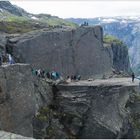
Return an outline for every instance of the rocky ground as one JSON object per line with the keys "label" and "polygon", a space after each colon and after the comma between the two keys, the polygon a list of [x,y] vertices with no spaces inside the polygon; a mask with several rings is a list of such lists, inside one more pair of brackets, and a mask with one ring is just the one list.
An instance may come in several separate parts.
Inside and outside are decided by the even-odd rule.
{"label": "rocky ground", "polygon": [[[66,84],[62,84],[56,85],[53,89],[54,100],[51,107],[44,107],[41,111],[34,124],[34,133],[36,138],[134,138],[138,135],[137,126],[139,126],[139,120],[134,118],[140,113],[140,111],[135,112],[133,118],[132,112],[134,112],[132,106],[135,105],[135,101],[139,102],[139,80],[137,80],[133,83],[131,82],[131,78],[113,78],[111,79],[99,79],[92,81],[85,81],[73,82]],[[44,124],[39,117],[44,118]],[[38,122],[43,123],[38,128]],[[49,113],[51,117],[48,116]],[[45,132],[42,130],[47,130]]]}
{"label": "rocky ground", "polygon": [[113,85],[111,86],[115,85],[113,86],[117,85],[128,86],[139,86],[140,80],[136,79],[134,80],[136,81],[132,82],[132,78],[128,77],[124,78],[116,78],[102,79],[98,79],[92,80],[91,78],[91,81],[86,80],[68,83],[67,86],[74,86],[72,85],[77,86],[75,85],[84,86],[100,86],[105,85],[103,86],[108,86]]}

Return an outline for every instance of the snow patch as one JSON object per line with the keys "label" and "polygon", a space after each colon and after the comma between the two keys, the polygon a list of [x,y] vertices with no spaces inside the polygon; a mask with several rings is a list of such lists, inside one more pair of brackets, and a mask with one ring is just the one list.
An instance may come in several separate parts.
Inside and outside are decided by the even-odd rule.
{"label": "snow patch", "polygon": [[123,23],[127,23],[127,21],[125,20],[120,21]]}
{"label": "snow patch", "polygon": [[0,12],[4,12],[3,11],[0,7]]}
{"label": "snow patch", "polygon": [[34,16],[30,18],[37,20],[38,20],[38,18]]}
{"label": "snow patch", "polygon": [[102,22],[104,22],[109,23],[119,21],[117,19],[109,18],[107,19],[103,19]]}

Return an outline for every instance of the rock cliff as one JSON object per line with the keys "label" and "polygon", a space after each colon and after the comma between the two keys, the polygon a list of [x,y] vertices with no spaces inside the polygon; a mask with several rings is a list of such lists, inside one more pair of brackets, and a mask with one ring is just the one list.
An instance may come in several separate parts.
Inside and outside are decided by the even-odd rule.
{"label": "rock cliff", "polygon": [[104,41],[104,47],[106,47],[110,55],[110,57],[112,61],[112,65],[115,71],[118,73],[130,74],[132,70],[131,71],[129,57],[128,53],[128,49],[126,45],[121,41],[115,37],[110,35],[105,35],[103,41],[104,39],[103,43]]}
{"label": "rock cliff", "polygon": [[136,16],[131,16],[107,17],[99,17],[91,19],[68,19],[66,20],[79,24],[85,23],[83,22],[85,21],[89,23],[89,25],[97,25],[97,24],[102,26],[105,34],[113,35],[117,37],[127,44],[129,50],[129,54],[131,66],[134,72],[136,72],[139,76],[140,69],[140,65],[139,61],[140,55],[140,50],[139,46],[140,42],[140,16],[138,15],[134,15]]}
{"label": "rock cliff", "polygon": [[[78,74],[82,75],[83,78],[95,77],[102,77],[103,75],[107,75],[111,74],[114,62],[120,63],[119,60],[121,60],[123,64],[119,65],[117,63],[117,68],[123,70],[130,69],[129,62],[127,54],[129,52],[123,50],[116,46],[112,48],[111,55],[108,51],[103,45],[103,32],[101,26],[90,27],[80,27],[76,29],[56,29],[49,31],[44,30],[37,32],[33,32],[9,39],[7,46],[7,51],[13,54],[17,62],[24,63],[30,63],[33,67],[46,69],[50,71],[55,70],[60,72],[64,76]],[[116,54],[114,53],[119,52],[120,58]],[[126,67],[123,66],[125,62],[127,62]],[[114,60],[119,58],[118,62]],[[114,58],[111,57],[113,54]],[[126,53],[126,55],[123,54]]]}
{"label": "rock cliff", "polygon": [[26,64],[16,64],[14,65],[3,65],[0,69],[0,129],[6,131],[22,135],[27,137],[42,138],[110,138],[139,138],[139,114],[140,110],[138,106],[140,101],[139,90],[139,82],[137,79],[133,84],[130,78],[118,78],[102,80],[87,81],[73,82],[69,84],[58,84],[56,85],[46,79],[39,78],[32,75],[30,65]]}
{"label": "rock cliff", "polygon": [[117,45],[119,44],[113,43],[112,42],[111,46],[113,53],[113,63],[114,69],[118,71],[122,71],[126,73],[130,73],[131,69],[130,67],[130,63],[129,59],[128,50],[127,46],[126,46],[123,44]]}
{"label": "rock cliff", "polygon": [[[103,45],[103,31],[101,26],[85,26],[77,28],[70,28],[66,27],[64,21],[54,24],[57,25],[65,25],[58,28],[51,25],[51,28],[43,28],[45,27],[50,27],[42,22],[43,26],[34,20],[30,21],[34,21],[33,26],[27,22],[24,22],[28,25],[26,28],[25,23],[23,29],[27,28],[27,30],[22,31],[23,23],[21,27],[16,21],[16,26],[8,26],[12,24],[1,22],[2,26],[1,32],[14,33],[18,33],[29,32],[24,34],[10,34],[1,33],[0,38],[0,52],[12,54],[17,63],[13,65],[4,65],[0,66],[0,129],[6,131],[29,137],[40,138],[58,138],[62,139],[67,138],[140,138],[139,131],[140,126],[139,117],[140,112],[139,105],[140,99],[139,95],[138,82],[132,83],[130,78],[110,79],[102,80],[73,82],[70,84],[59,84],[47,79],[34,76],[31,72],[31,68],[41,68],[50,71],[55,70],[60,72],[62,76],[81,74],[83,79],[94,77],[95,78],[101,78],[112,73],[112,67],[117,71],[122,71],[128,73],[130,69],[128,54],[128,50],[122,45],[112,42],[108,48]],[[19,17],[23,18],[23,11],[24,13],[24,18],[32,19],[33,14],[28,13],[22,9],[13,6],[8,2],[0,2],[1,14],[5,11],[8,12],[7,19],[11,18],[13,16],[19,19]],[[0,138],[22,138],[21,136],[1,131],[0,134]],[[53,18],[53,21],[59,18],[41,14],[34,17],[40,19],[44,18]],[[33,30],[30,26],[38,30],[36,31],[28,32]],[[6,26],[6,30],[2,28]]]}
{"label": "rock cliff", "polygon": [[139,102],[134,101],[133,95],[137,96],[137,100],[140,98],[139,94],[138,81],[135,81],[135,83],[132,83],[130,78],[117,78],[113,79],[101,80],[90,81],[92,82],[85,81],[77,82],[66,85],[62,84],[52,88],[55,94],[54,103],[50,106],[45,106],[40,110],[39,114],[34,121],[34,137],[37,138],[86,138],[84,139],[91,138],[98,138],[102,139],[107,138],[107,139],[112,138],[135,138],[139,138],[139,132],[137,131],[140,125],[139,124],[138,116],[139,108],[135,109],[134,108]]}
{"label": "rock cliff", "polygon": [[52,94],[48,94],[51,90],[52,89],[48,87],[50,86],[44,87],[43,82],[44,81],[41,82],[33,77],[31,72],[31,68],[29,65],[25,64],[16,64],[14,65],[5,65],[1,67],[0,68],[0,129],[3,130],[8,131],[26,136],[30,136],[31,137],[33,136],[32,119],[33,117],[36,113],[39,108],[44,105],[48,105],[51,102],[52,98]]}

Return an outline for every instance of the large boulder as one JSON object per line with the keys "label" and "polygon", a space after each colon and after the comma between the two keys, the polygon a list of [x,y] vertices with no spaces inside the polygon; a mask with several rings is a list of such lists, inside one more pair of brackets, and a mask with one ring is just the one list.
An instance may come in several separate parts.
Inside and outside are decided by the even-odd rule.
{"label": "large boulder", "polygon": [[37,111],[41,106],[50,104],[50,103],[52,99],[51,91],[51,87],[46,83],[46,85],[42,84],[43,83],[38,81],[41,81],[32,75],[32,74],[30,65],[24,64],[15,64],[13,65],[5,65],[0,67],[0,129],[22,135],[32,137],[33,133],[32,120]]}
{"label": "large boulder", "polygon": [[17,62],[26,63],[28,63],[37,68],[42,68],[46,69],[50,71],[55,70],[60,72],[63,76],[70,75],[79,74],[83,77],[92,77],[90,76],[98,77],[102,77],[104,74],[108,73],[107,74],[111,72],[111,68],[112,66],[109,54],[103,46],[102,41],[103,32],[101,27],[97,26],[93,27],[88,26],[86,27],[80,27],[76,29],[55,29],[50,31],[44,30],[36,32],[32,32],[27,34],[22,35],[22,36],[9,39],[9,42],[7,46],[7,50],[11,53],[12,53],[15,58]]}
{"label": "large boulder", "polygon": [[[131,96],[134,92],[139,94],[138,81],[132,84],[130,78],[115,78],[117,79],[103,80],[96,80],[92,82],[85,82],[87,81],[81,82],[73,83],[66,85],[57,85],[55,90],[55,96],[56,96],[54,104],[54,108],[52,112],[58,112],[56,113],[52,113],[56,115],[51,115],[49,123],[51,128],[57,127],[52,123],[54,119],[59,119],[60,127],[62,124],[63,129],[59,128],[58,131],[64,132],[68,138],[83,138],[87,139],[92,138],[101,138],[99,139],[108,138],[135,138],[133,134],[132,125],[130,119],[132,114],[129,110],[128,105],[129,100],[132,101]],[[54,138],[58,138],[57,134]],[[50,135],[47,132],[46,135]],[[47,110],[46,115],[48,115]],[[59,138],[63,138],[62,136]],[[45,118],[45,114],[44,117]]]}

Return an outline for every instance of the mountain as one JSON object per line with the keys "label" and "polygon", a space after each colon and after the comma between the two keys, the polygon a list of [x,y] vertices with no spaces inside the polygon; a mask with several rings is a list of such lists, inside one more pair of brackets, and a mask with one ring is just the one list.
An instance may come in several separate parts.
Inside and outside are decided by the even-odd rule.
{"label": "mountain", "polygon": [[0,1],[0,10],[2,14],[5,10],[6,13],[6,11],[14,15],[20,16],[27,15],[29,14],[24,10],[21,8],[17,6],[12,5],[9,1]]}
{"label": "mountain", "polygon": [[[100,26],[85,26],[77,27],[77,25],[54,16],[43,14],[35,15],[29,13],[18,7],[12,5],[6,1],[1,3],[1,15],[0,50],[1,55],[2,53],[3,62],[0,68],[0,129],[7,132],[0,131],[0,138],[21,138],[19,134],[25,137],[40,139],[68,139],[72,138],[76,139],[94,139],[133,138],[140,138],[140,120],[139,118],[140,110],[139,106],[140,102],[139,89],[138,91],[139,81],[137,78],[133,84],[130,77],[120,78],[112,78],[117,77],[128,76],[129,70],[131,72],[128,54],[128,49],[124,43],[115,37],[108,35],[103,36],[103,28]],[[73,75],[81,75],[82,80],[78,81],[73,80],[68,84],[66,77]],[[11,54],[16,64],[7,64],[8,54]],[[62,77],[60,79],[52,78],[53,76],[52,71],[59,72]],[[47,76],[51,71],[51,76]],[[13,133],[18,134],[16,137]]]}
{"label": "mountain", "polygon": [[36,30],[44,28],[53,28],[56,26],[63,27],[61,26],[68,27],[76,27],[77,25],[71,22],[69,22],[60,18],[46,14],[32,14],[27,12],[23,9],[17,6],[13,5],[8,1],[0,1],[0,30],[1,32],[12,33],[21,33],[28,32],[34,30]]}
{"label": "mountain", "polygon": [[140,56],[140,46],[139,48],[140,40],[140,16],[129,16],[123,17],[119,16],[121,17],[101,17],[90,19],[78,19],[70,18],[72,19],[67,19],[65,20],[71,21],[75,23],[80,24],[84,23],[84,21],[86,21],[90,24],[88,25],[96,25],[98,24],[102,26],[104,30],[104,34],[108,34],[113,35],[120,39],[128,46],[129,50],[130,62],[133,69],[137,74],[140,72],[140,60],[139,62]]}

